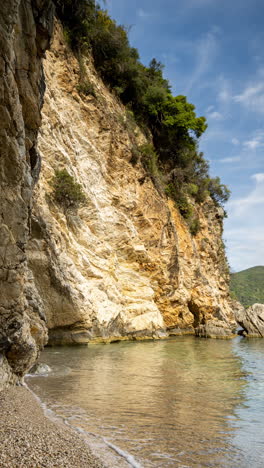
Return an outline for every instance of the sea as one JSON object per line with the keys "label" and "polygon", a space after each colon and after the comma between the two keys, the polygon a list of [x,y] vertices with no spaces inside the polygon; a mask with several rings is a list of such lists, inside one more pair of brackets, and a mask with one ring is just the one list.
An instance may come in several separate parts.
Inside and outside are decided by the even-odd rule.
{"label": "sea", "polygon": [[49,367],[41,375],[27,375],[26,383],[39,399],[48,415],[71,427],[87,440],[93,451],[110,467],[132,467],[136,468],[165,467],[225,467],[256,468],[264,466],[264,340],[239,337],[232,340],[201,339],[189,336],[157,341],[137,342],[122,342],[104,345],[100,344],[81,347],[58,347],[46,348],[39,361]]}

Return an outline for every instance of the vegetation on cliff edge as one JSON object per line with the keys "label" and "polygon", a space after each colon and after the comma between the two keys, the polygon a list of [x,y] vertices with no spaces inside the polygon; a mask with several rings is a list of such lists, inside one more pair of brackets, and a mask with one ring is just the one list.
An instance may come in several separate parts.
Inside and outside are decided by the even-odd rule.
{"label": "vegetation on cliff edge", "polygon": [[[117,25],[109,16],[94,0],[54,0],[57,8],[57,13],[63,24],[67,38],[78,57],[87,52],[92,51],[95,66],[104,81],[116,93],[152,143],[142,148],[137,148],[133,155],[141,155],[140,159],[157,187],[162,187],[166,194],[174,200],[183,216],[187,219],[191,219],[193,224],[193,233],[198,232],[199,226],[197,221],[193,217],[191,199],[198,203],[203,202],[209,193],[217,206],[221,205],[228,200],[230,190],[217,178],[211,178],[209,174],[209,165],[198,147],[198,140],[207,128],[206,117],[196,117],[195,106],[187,101],[185,95],[173,96],[169,83],[163,76],[163,65],[154,58],[147,67],[140,62],[138,51],[129,45],[128,32],[124,26]],[[79,89],[83,92],[83,84]]]}

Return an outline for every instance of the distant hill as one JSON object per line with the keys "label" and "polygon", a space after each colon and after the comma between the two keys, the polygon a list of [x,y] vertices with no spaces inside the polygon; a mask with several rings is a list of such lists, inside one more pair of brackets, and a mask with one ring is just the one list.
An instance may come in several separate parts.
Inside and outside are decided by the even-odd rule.
{"label": "distant hill", "polygon": [[232,294],[246,307],[250,306],[255,303],[260,303],[264,304],[264,266],[257,266],[239,272],[231,274],[231,278],[230,289]]}

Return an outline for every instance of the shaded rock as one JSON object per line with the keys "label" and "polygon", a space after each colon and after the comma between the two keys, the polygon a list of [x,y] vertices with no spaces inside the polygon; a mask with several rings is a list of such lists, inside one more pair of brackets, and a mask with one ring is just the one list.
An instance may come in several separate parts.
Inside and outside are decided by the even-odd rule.
{"label": "shaded rock", "polygon": [[231,327],[229,323],[215,320],[211,320],[204,324],[200,324],[195,330],[195,334],[197,337],[204,338],[213,338],[224,339],[233,338],[235,335],[235,331],[234,327]]}
{"label": "shaded rock", "polygon": [[0,350],[1,354],[0,367],[0,389],[9,383],[14,383],[19,380],[35,361],[41,349],[47,340],[47,331],[43,318],[42,303],[28,269],[26,251],[30,225],[31,203],[34,182],[37,177],[37,135],[41,120],[41,111],[44,89],[44,77],[41,57],[49,43],[53,27],[54,6],[50,0],[2,0],[0,15],[0,185],[0,205],[1,209],[0,230]]}
{"label": "shaded rock", "polygon": [[36,363],[30,370],[30,374],[39,375],[47,374],[51,372],[51,369],[47,364],[43,363]]}
{"label": "shaded rock", "polygon": [[242,305],[240,309],[236,310],[235,317],[239,325],[243,328],[244,332],[243,331],[244,336],[251,337],[264,337],[264,304],[255,304],[247,309],[243,309]]}

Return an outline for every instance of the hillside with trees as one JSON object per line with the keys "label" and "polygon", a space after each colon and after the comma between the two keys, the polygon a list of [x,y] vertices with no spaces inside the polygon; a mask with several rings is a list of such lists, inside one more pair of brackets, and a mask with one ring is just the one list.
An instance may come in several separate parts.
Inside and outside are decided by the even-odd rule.
{"label": "hillside with trees", "polygon": [[264,266],[256,266],[231,275],[230,289],[233,294],[245,307],[249,307],[255,303],[259,303],[264,304]]}

